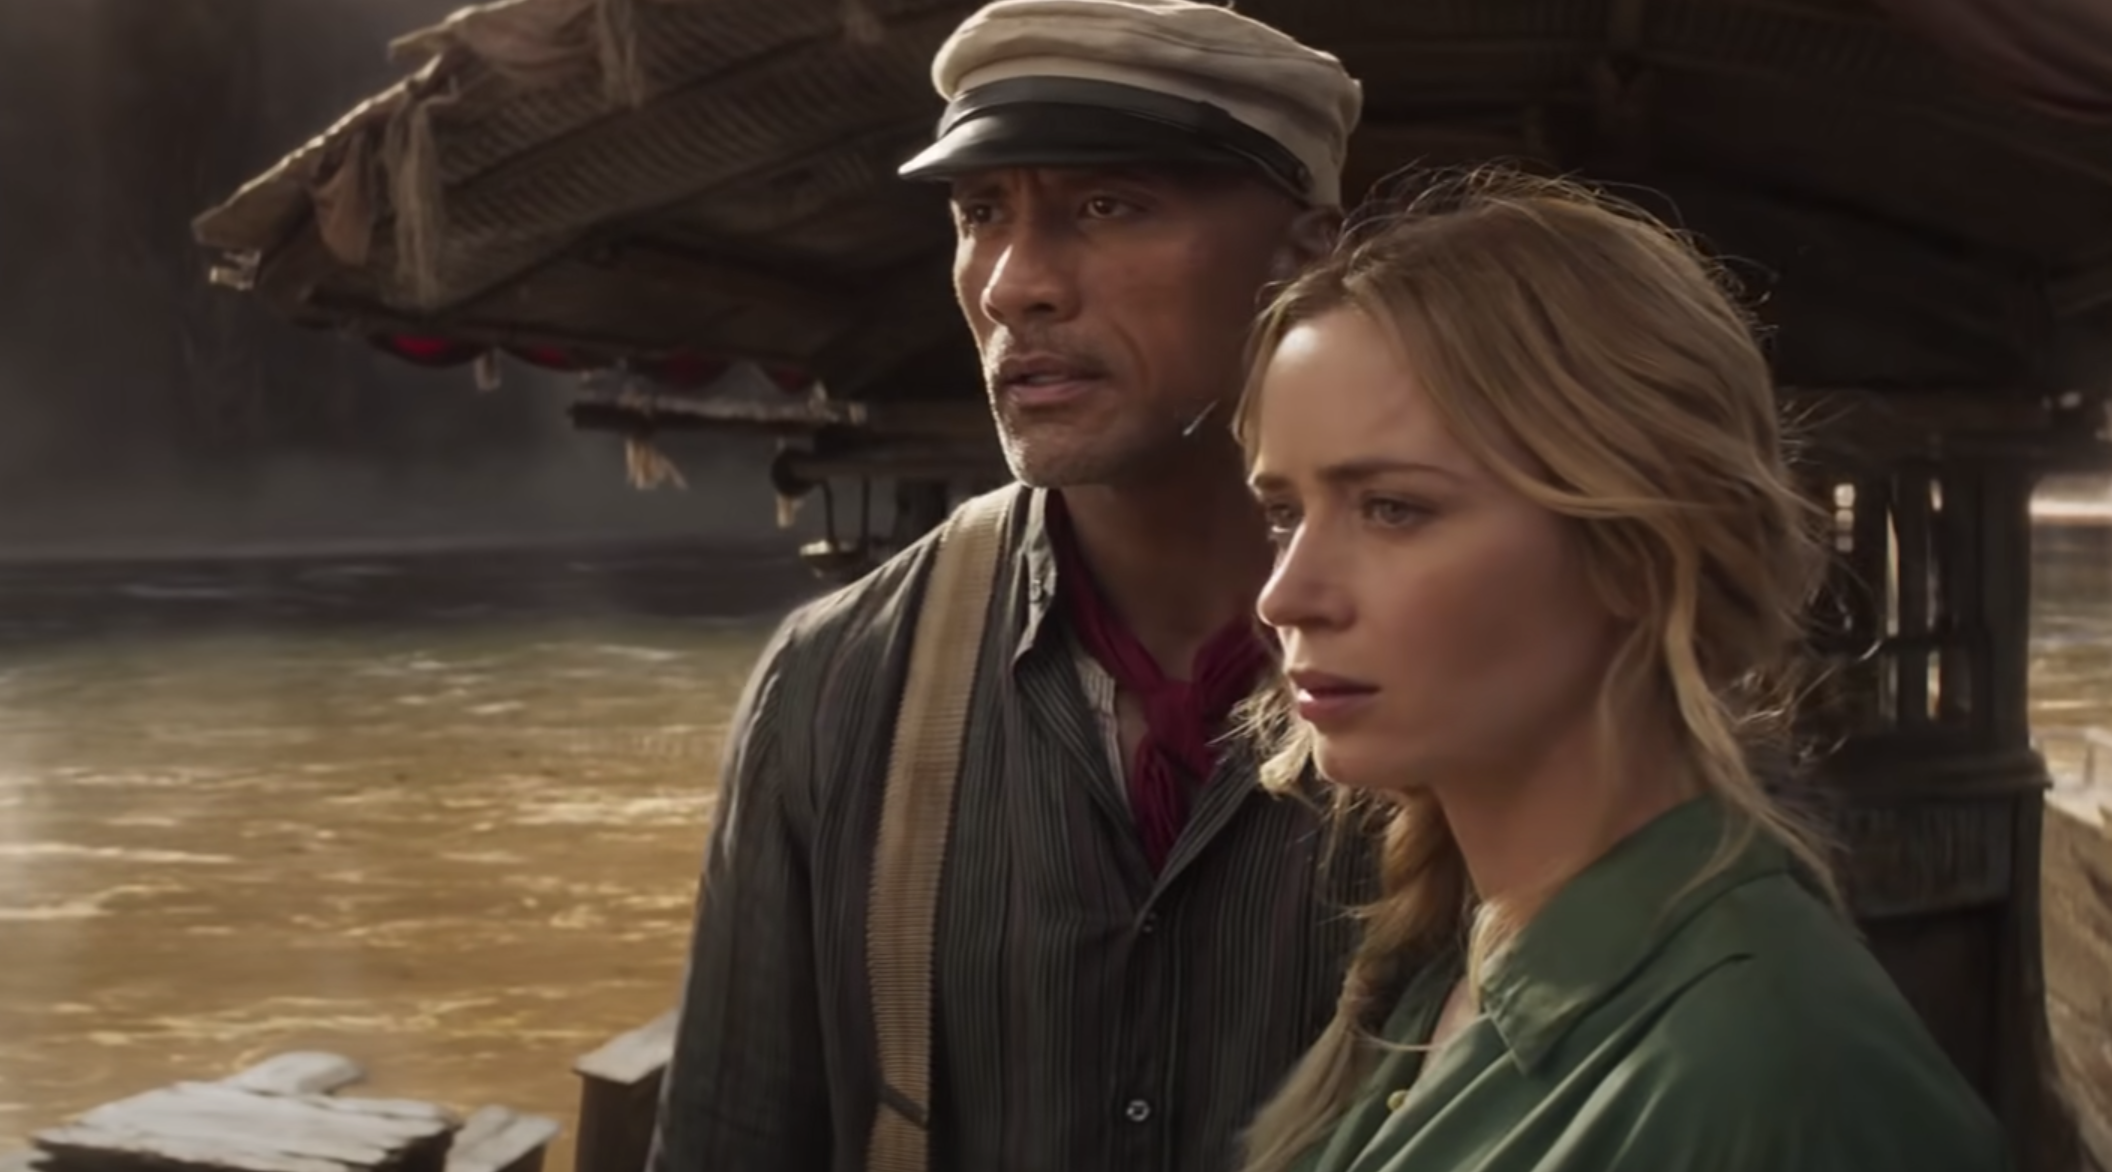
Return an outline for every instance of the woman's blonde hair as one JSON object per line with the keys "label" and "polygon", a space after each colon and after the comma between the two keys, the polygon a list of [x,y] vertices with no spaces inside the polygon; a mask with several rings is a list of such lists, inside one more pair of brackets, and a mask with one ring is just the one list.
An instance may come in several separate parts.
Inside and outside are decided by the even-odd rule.
{"label": "woman's blonde hair", "polygon": [[[1394,331],[1438,413],[1460,442],[1515,491],[1568,520],[1593,588],[1625,629],[1597,713],[1609,746],[1618,713],[1652,702],[1673,716],[1686,768],[1731,811],[1734,833],[1711,866],[1721,866],[1755,832],[1778,839],[1838,908],[1840,903],[1819,838],[1771,799],[1748,762],[1758,744],[1787,732],[1808,604],[1824,572],[1826,513],[1800,489],[1787,467],[1770,369],[1726,274],[1680,235],[1640,209],[1574,183],[1493,167],[1410,180],[1405,196],[1361,210],[1332,254],[1281,290],[1258,321],[1238,431],[1252,453],[1260,373],[1290,330],[1334,310],[1356,310]],[[1357,1090],[1380,1047],[1372,1036],[1416,964],[1466,942],[1470,994],[1480,968],[1526,910],[1476,908],[1458,847],[1432,796],[1417,790],[1375,802],[1337,793],[1346,813],[1380,820],[1380,898],[1364,910],[1364,931],[1332,1022],[1249,1132],[1247,1172],[1281,1172],[1327,1132]],[[1263,779],[1278,790],[1291,787],[1310,761],[1311,731],[1290,717],[1285,697],[1270,695],[1248,715],[1276,743]]]}

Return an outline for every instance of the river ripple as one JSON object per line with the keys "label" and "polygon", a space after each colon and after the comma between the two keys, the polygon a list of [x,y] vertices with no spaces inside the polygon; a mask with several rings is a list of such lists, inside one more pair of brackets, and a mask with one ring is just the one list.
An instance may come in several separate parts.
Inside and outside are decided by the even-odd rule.
{"label": "river ripple", "polygon": [[[662,548],[393,558],[295,559],[0,569],[0,920],[0,1150],[68,1113],[169,1080],[218,1074],[287,1048],[335,1049],[365,1063],[376,1093],[434,1099],[466,1108],[492,1101],[572,1119],[575,1057],[667,1007],[679,976],[718,750],[738,689],[776,614],[814,587],[781,557]],[[2033,676],[2041,728],[2112,725],[2112,542],[2063,542],[2040,560]],[[569,1137],[552,1152],[553,1172],[570,1168]]]}

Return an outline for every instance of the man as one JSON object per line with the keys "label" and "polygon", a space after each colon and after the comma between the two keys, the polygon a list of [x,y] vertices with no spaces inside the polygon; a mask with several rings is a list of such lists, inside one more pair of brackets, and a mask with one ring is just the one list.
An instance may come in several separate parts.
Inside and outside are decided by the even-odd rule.
{"label": "man", "polygon": [[[935,144],[902,168],[907,178],[950,184],[958,234],[955,290],[981,353],[1003,446],[1018,480],[977,677],[935,932],[931,1167],[962,1172],[1224,1172],[1241,1128],[1329,1018],[1354,930],[1344,909],[1369,891],[1362,852],[1332,866],[1314,809],[1259,792],[1252,752],[1216,742],[1234,705],[1270,667],[1251,613],[1273,559],[1227,425],[1242,379],[1243,342],[1263,288],[1326,246],[1338,223],[1340,167],[1361,92],[1335,59],[1228,9],[1184,0],[1001,0],[970,17],[938,53],[933,76],[949,106]],[[737,717],[706,873],[675,1055],[665,1085],[652,1172],[855,1172],[881,1097],[864,952],[867,894],[892,727],[934,543],[928,541],[788,620],[764,654]]]}

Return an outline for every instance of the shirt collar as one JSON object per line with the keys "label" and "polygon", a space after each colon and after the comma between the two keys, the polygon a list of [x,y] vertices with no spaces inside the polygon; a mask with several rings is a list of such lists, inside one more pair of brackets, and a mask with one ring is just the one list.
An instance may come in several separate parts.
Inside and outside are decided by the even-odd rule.
{"label": "shirt collar", "polygon": [[[1759,877],[1790,871],[1789,857],[1781,845],[1725,810],[1718,799],[1703,796],[1682,804],[1635,832],[1564,885],[1491,963],[1480,989],[1483,1010],[1521,1068],[1530,1071],[1582,1017],[1632,979],[1678,930],[1726,892]],[[1720,856],[1727,864],[1710,869]],[[1708,879],[1694,882],[1707,869]]]}
{"label": "shirt collar", "polygon": [[1048,489],[1028,489],[1026,495],[1025,521],[1018,553],[1018,567],[1025,594],[1017,625],[1017,638],[1012,658],[1014,669],[1047,636],[1049,619],[1057,600],[1057,558],[1048,527],[1047,509]]}

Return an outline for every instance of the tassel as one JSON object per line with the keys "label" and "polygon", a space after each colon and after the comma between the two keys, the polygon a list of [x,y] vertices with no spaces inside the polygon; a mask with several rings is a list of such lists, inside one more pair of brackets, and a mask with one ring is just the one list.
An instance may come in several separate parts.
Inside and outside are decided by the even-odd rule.
{"label": "tassel", "polygon": [[440,256],[447,218],[443,177],[432,125],[433,98],[413,98],[389,123],[385,150],[395,219],[394,241],[397,252],[397,278],[408,290],[412,303],[420,308],[433,308],[440,298]]}
{"label": "tassel", "polygon": [[611,104],[635,108],[645,101],[646,79],[639,52],[637,0],[595,0],[597,55],[603,81],[604,98]]}
{"label": "tassel", "polygon": [[651,491],[671,482],[676,488],[686,490],[688,486],[678,467],[643,435],[626,436],[627,477],[634,490]]}
{"label": "tassel", "polygon": [[473,368],[476,389],[482,393],[496,391],[501,386],[501,373],[496,350],[486,350],[477,355]]}

